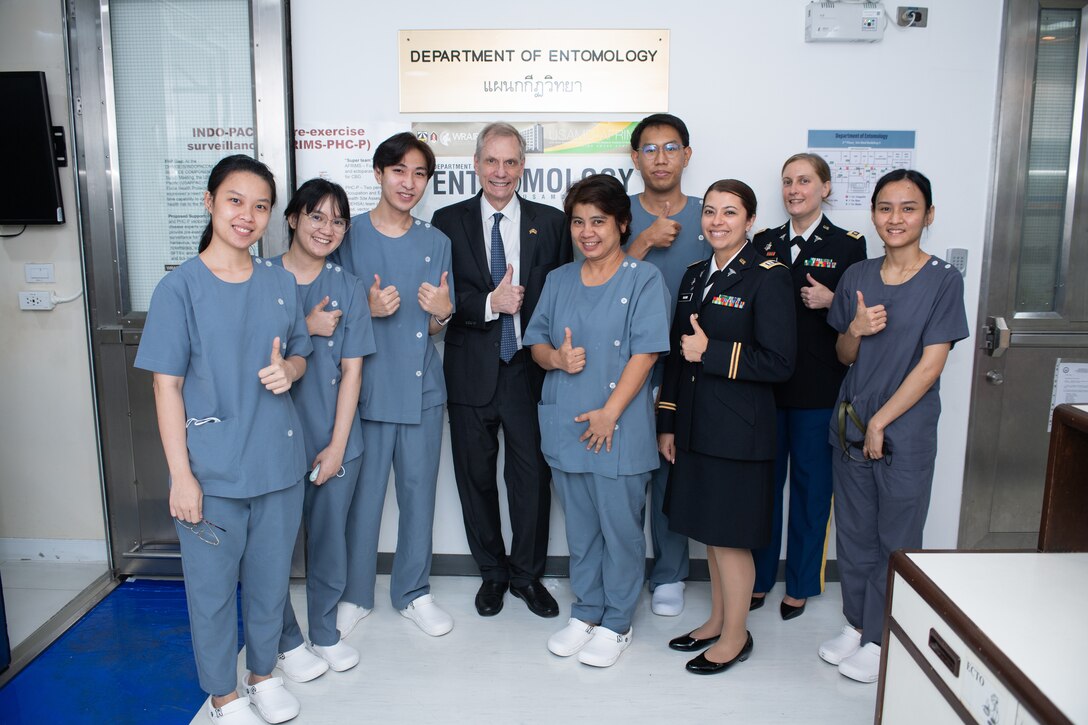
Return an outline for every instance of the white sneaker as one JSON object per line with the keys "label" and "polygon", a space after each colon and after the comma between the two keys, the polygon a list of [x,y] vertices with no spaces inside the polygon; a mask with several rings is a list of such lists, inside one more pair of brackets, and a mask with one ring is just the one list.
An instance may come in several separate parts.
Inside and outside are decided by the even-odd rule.
{"label": "white sneaker", "polygon": [[319,656],[333,671],[342,672],[354,667],[360,662],[360,655],[358,650],[344,642],[340,641],[330,646],[320,646],[311,643],[310,647],[315,655]]}
{"label": "white sneaker", "polygon": [[879,645],[871,642],[866,644],[853,654],[840,662],[838,668],[841,674],[853,680],[864,683],[872,683],[878,680],[881,649]]}
{"label": "white sneaker", "polygon": [[819,657],[829,664],[839,665],[842,660],[852,655],[860,649],[861,643],[861,633],[849,625],[844,625],[842,632],[836,637],[821,644],[818,651]]}
{"label": "white sneaker", "polygon": [[210,721],[218,725],[263,725],[263,722],[250,707],[250,698],[242,696],[218,708],[212,706],[210,696],[206,703],[207,707],[206,712]]}
{"label": "white sneaker", "polygon": [[337,604],[336,622],[336,626],[342,640],[346,638],[360,621],[370,614],[372,610],[368,608],[361,607],[349,602],[342,601]]}
{"label": "white sneaker", "polygon": [[622,652],[630,646],[633,632],[633,627],[625,633],[621,634],[599,625],[594,631],[593,637],[579,652],[578,658],[581,663],[596,667],[610,667],[617,661]]}
{"label": "white sneaker", "polygon": [[584,622],[575,618],[570,618],[567,625],[562,629],[555,633],[548,639],[547,646],[550,652],[561,657],[568,657],[580,651],[592,639],[596,626]]}
{"label": "white sneaker", "polygon": [[302,683],[310,681],[322,675],[329,669],[329,665],[326,661],[309,650],[304,643],[287,652],[279,653],[275,667],[281,670],[286,677],[295,682]]}
{"label": "white sneaker", "polygon": [[661,616],[678,616],[684,610],[684,596],[685,582],[674,582],[658,585],[652,593],[651,607],[653,614]]}
{"label": "white sneaker", "polygon": [[284,687],[282,677],[272,677],[252,685],[248,684],[250,673],[246,672],[243,681],[242,694],[248,698],[256,708],[261,717],[268,723],[281,723],[292,719],[300,713],[300,704],[296,697]]}
{"label": "white sneaker", "polygon": [[437,605],[432,594],[426,594],[410,602],[406,608],[399,611],[402,616],[413,621],[427,634],[435,637],[444,635],[452,630],[454,623],[452,617]]}

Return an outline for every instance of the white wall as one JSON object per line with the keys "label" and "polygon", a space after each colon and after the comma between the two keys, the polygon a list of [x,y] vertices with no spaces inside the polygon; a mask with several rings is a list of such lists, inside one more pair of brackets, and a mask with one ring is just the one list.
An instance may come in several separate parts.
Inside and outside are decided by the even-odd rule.
{"label": "white wall", "polygon": [[[17,297],[18,290],[53,290],[63,297],[83,288],[73,166],[59,170],[67,223],[59,226],[30,226],[17,238],[0,240],[0,444],[0,539],[63,539],[83,542],[104,540],[104,533],[83,298],[49,312],[19,312]],[[46,73],[53,124],[65,126],[70,155],[72,151],[61,0],[5,0],[0,5],[0,71],[40,70]],[[25,262],[52,262],[55,266],[55,285],[26,284],[23,266]],[[74,558],[86,558],[85,554],[51,545],[51,558],[63,549]],[[3,227],[2,233],[15,233],[19,227]],[[97,558],[104,559],[105,549],[99,544]],[[4,173],[17,174],[19,170],[4,166]]]}
{"label": "white wall", "polygon": [[[421,0],[407,14],[402,6],[337,0],[294,0],[293,13],[296,112],[408,125],[415,120],[492,120],[481,115],[413,116],[397,114],[396,30],[412,28],[669,27],[672,39],[670,108],[689,123],[695,153],[686,178],[686,191],[699,195],[712,180],[729,175],[750,182],[761,199],[760,226],[781,223],[777,176],[782,159],[805,146],[807,128],[915,129],[918,133],[917,166],[934,180],[938,212],[927,249],[941,255],[947,247],[966,247],[970,252],[966,299],[969,320],[974,324],[991,172],[1001,4],[990,0],[931,0],[929,28],[906,30],[890,26],[879,44],[804,44],[804,0],[767,3],[727,0],[712,4],[681,0],[665,5],[643,1],[589,3],[557,0],[529,15],[524,5],[460,4]],[[68,223],[61,227],[33,227],[17,239],[0,241],[0,386],[0,538],[102,539],[103,534],[84,312],[81,301],[47,313],[19,313],[15,292],[32,287],[22,281],[24,261],[53,261],[59,294],[74,292],[82,283],[71,168],[61,171]],[[956,542],[968,417],[972,340],[954,350],[943,380],[944,411],[933,498],[925,545],[951,548]],[[0,4],[0,70],[46,70],[55,124],[68,126],[60,1],[6,0]],[[443,454],[434,547],[440,553],[467,553],[447,447]],[[836,223],[864,231],[873,243],[869,254],[879,254],[878,242],[865,213],[838,213]],[[555,511],[551,553],[565,553],[561,515]],[[390,502],[382,537],[382,549],[393,550],[395,526]],[[636,117],[570,114],[555,120],[630,120]]]}
{"label": "white wall", "polygon": [[[295,119],[309,123],[354,121],[372,126],[393,121],[407,130],[413,121],[496,120],[480,114],[399,114],[396,66],[398,30],[440,28],[668,28],[671,32],[670,104],[667,110],[684,118],[691,131],[694,154],[685,178],[686,192],[698,195],[717,178],[736,177],[750,183],[761,202],[759,226],[779,225],[786,217],[780,205],[778,172],[785,157],[805,148],[809,128],[917,130],[916,166],[934,181],[937,217],[924,248],[943,257],[948,247],[965,247],[970,251],[965,300],[969,319],[974,325],[991,174],[1002,4],[991,0],[931,0],[928,29],[887,28],[882,42],[873,44],[807,44],[803,41],[805,0],[766,2],[728,0],[712,3],[678,0],[667,5],[643,1],[586,3],[579,0],[553,0],[529,14],[524,4],[415,2],[407,14],[403,6],[331,0],[297,0],[292,5]],[[933,497],[925,539],[927,547],[952,547],[956,545],[967,429],[973,340],[954,349],[942,380],[943,412]],[[435,535],[436,552],[467,552],[446,442],[441,475]],[[835,212],[835,223],[864,232],[870,241],[870,257],[882,252],[867,212]],[[554,511],[550,553],[565,553],[561,513]],[[565,114],[539,120],[633,120],[638,116]],[[382,549],[391,549],[396,529],[390,500],[382,533]]]}

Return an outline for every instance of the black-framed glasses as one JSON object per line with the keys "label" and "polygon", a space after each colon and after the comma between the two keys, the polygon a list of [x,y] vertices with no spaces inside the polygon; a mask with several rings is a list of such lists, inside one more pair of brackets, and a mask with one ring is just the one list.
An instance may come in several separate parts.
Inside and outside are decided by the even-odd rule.
{"label": "black-framed glasses", "polygon": [[226,533],[225,529],[205,519],[195,524],[180,519],[176,519],[177,523],[194,533],[199,539],[213,546],[218,546],[221,541],[215,531],[217,530],[222,533]]}
{"label": "black-framed glasses", "polygon": [[345,233],[350,226],[350,220],[345,218],[331,218],[318,210],[305,214],[315,228],[324,228],[327,224],[331,222],[333,230],[340,233]]}
{"label": "black-framed glasses", "polygon": [[[852,441],[847,443],[846,447],[842,451],[842,461],[851,460],[857,462],[863,462],[871,460],[864,457],[864,441]],[[883,457],[880,459],[888,466],[892,466],[892,449],[886,442],[883,447]],[[850,449],[857,449],[859,457],[855,458]]]}
{"label": "black-framed glasses", "polygon": [[663,151],[667,157],[673,157],[680,153],[684,148],[681,144],[674,142],[669,142],[663,145],[653,144],[646,144],[640,147],[641,154],[646,157],[653,157],[657,155],[659,151]]}

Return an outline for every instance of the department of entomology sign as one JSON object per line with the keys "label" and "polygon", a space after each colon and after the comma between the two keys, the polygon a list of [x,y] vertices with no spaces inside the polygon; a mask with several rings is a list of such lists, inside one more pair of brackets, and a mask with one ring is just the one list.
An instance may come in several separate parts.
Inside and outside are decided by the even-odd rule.
{"label": "department of entomology sign", "polygon": [[579,30],[404,30],[399,33],[400,112],[409,113],[511,112],[575,112],[644,113],[668,109],[669,30],[601,30],[583,29]]}

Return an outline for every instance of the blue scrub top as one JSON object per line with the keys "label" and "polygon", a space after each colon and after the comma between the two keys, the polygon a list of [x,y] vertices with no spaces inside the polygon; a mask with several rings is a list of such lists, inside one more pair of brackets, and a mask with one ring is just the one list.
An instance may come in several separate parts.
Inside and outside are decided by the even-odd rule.
{"label": "blue scrub top", "polygon": [[302,425],[290,395],[275,395],[262,385],[257,372],[270,364],[272,341],[279,336],[282,356],[310,356],[312,348],[293,275],[268,261],[255,258],[253,273],[247,281],[233,284],[217,278],[197,255],[180,265],[160,281],[153,294],[135,362],[137,368],[184,378],[183,394],[190,468],[206,495],[244,499],[287,488],[301,480],[307,469]]}
{"label": "blue scrub top", "polygon": [[[701,223],[702,199],[686,195],[687,200],[682,210],[670,215],[669,219],[678,222],[681,226],[680,232],[669,248],[654,248],[648,251],[643,261],[651,263],[661,271],[669,296],[668,319],[672,323],[679,287],[688,266],[710,256],[712,250],[702,234]],[[638,193],[630,196],[632,216],[630,239],[634,239],[656,221],[657,217],[644,209]],[[665,356],[661,356],[655,365],[651,376],[652,386],[660,386],[663,376]]]}
{"label": "blue scrub top", "polygon": [[377,350],[367,361],[361,392],[361,417],[367,420],[395,423],[420,424],[422,410],[442,404],[447,400],[441,360],[428,332],[431,316],[420,307],[417,297],[419,287],[425,282],[438,286],[443,272],[449,272],[447,279],[451,302],[455,302],[450,243],[448,237],[430,224],[416,219],[412,227],[401,237],[389,237],[376,230],[367,213],[353,217],[348,236],[330,259],[358,277],[368,291],[374,282],[374,275],[379,274],[382,287],[395,286],[400,296],[400,306],[392,316],[373,319],[373,329]]}
{"label": "blue scrub top", "polygon": [[599,286],[585,286],[581,280],[581,262],[573,262],[550,272],[523,340],[524,345],[546,343],[558,348],[564,341],[566,326],[572,330],[572,345],[586,349],[586,367],[574,376],[561,370],[547,371],[539,411],[542,451],[550,466],[569,473],[594,473],[611,478],[651,471],[659,466],[651,391],[648,379],[619,418],[613,437],[611,453],[602,448],[599,453],[586,450],[586,443],[578,440],[589,424],[574,421],[575,416],[602,407],[616,386],[629,359],[636,353],[665,353],[669,351],[668,295],[662,275],[655,266],[627,257],[610,280]]}
{"label": "blue scrub top", "polygon": [[[306,374],[292,386],[291,393],[303,425],[307,461],[310,466],[318,454],[328,446],[333,433],[341,378],[341,360],[345,358],[363,358],[376,350],[367,297],[367,290],[357,278],[331,262],[326,262],[320,273],[310,284],[297,284],[303,311],[307,313],[327,296],[331,299],[324,309],[328,311],[341,310],[343,315],[331,336],[311,335],[314,353],[309,358]],[[343,459],[345,463],[361,455],[363,444],[360,419],[355,414]],[[276,265],[283,267],[283,256],[270,260]]]}
{"label": "blue scrub top", "polygon": [[[879,274],[884,257],[858,262],[848,268],[837,286],[827,322],[841,334],[845,333],[856,313],[858,289],[862,292],[867,306],[885,305],[888,325],[876,335],[862,337],[857,357],[844,379],[836,404],[846,400],[851,402],[862,422],[866,423],[892,396],[920,360],[925,346],[942,343],[954,343],[967,337],[969,331],[963,300],[963,282],[961,274],[950,264],[934,256],[910,279],[899,285],[885,285]],[[936,455],[937,425],[940,409],[939,378],[919,401],[889,425],[884,431],[885,449],[891,451],[895,465],[904,466],[911,462],[922,463]],[[837,451],[840,446],[837,414],[831,418],[829,440]],[[860,441],[865,436],[847,419],[847,441]]]}

